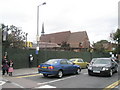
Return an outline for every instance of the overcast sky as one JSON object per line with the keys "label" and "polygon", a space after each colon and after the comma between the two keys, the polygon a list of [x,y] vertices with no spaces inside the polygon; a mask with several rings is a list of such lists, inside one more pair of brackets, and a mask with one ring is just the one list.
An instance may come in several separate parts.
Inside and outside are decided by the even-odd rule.
{"label": "overcast sky", "polygon": [[28,40],[31,41],[36,41],[37,25],[37,6],[43,3],[44,2],[46,2],[46,5],[43,5],[39,7],[39,18],[40,16],[39,23],[39,32],[41,36],[42,23],[44,22],[45,34],[53,33],[57,32],[68,31],[74,32],[83,31],[87,31],[88,36],[91,43],[94,41],[94,42],[105,39],[108,40],[109,40],[109,35],[111,32],[115,32],[118,26],[118,1],[120,0],[0,0],[0,23],[4,23],[6,25],[14,25],[18,27],[21,27],[24,32],[28,33]]}

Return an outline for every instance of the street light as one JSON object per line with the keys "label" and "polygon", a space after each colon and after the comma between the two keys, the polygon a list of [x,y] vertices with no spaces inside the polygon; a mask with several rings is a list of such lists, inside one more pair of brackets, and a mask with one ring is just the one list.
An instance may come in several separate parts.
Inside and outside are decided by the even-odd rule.
{"label": "street light", "polygon": [[38,49],[39,47],[39,6],[45,5],[47,3],[45,2],[37,6],[37,48],[35,49],[40,50]]}
{"label": "street light", "polygon": [[45,5],[47,3],[45,2],[37,6],[37,45],[36,49],[37,59],[37,66],[38,64],[38,57],[39,45],[39,6]]}

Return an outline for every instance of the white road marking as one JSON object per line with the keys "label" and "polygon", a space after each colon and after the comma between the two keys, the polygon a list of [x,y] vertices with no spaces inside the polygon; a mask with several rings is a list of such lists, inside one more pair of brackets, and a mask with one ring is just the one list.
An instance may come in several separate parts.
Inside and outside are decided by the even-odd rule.
{"label": "white road marking", "polygon": [[55,86],[45,85],[44,86],[36,87],[37,88],[57,88]]}
{"label": "white road marking", "polygon": [[24,87],[16,83],[12,82],[11,84],[12,84],[21,88],[25,88]]}
{"label": "white road marking", "polygon": [[47,84],[60,81],[67,79],[74,77],[77,77],[75,76],[72,76],[64,78],[51,81],[42,83],[36,83],[39,85]]}
{"label": "white road marking", "polygon": [[6,83],[7,82],[1,81],[0,82],[0,86]]}
{"label": "white road marking", "polygon": [[[21,88],[25,88],[24,87],[16,83],[12,82],[10,83]],[[4,79],[5,83],[9,81],[10,80]]]}

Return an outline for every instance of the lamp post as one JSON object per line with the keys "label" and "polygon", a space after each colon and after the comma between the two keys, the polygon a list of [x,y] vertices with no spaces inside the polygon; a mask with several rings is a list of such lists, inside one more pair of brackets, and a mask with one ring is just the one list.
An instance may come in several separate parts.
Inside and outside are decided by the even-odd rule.
{"label": "lamp post", "polygon": [[37,42],[36,52],[37,56],[37,66],[38,64],[38,57],[39,45],[39,6],[45,5],[47,3],[45,2],[37,6],[37,36],[36,34]]}
{"label": "lamp post", "polygon": [[45,5],[47,3],[45,2],[37,6],[37,49],[39,46],[39,6]]}

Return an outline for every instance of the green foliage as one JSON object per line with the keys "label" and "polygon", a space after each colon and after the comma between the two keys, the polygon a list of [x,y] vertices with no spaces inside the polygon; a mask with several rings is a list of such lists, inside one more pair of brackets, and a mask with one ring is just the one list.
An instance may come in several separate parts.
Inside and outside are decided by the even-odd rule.
{"label": "green foliage", "polygon": [[116,29],[118,30],[113,34],[113,39],[119,43],[120,43],[120,29]]}
{"label": "green foliage", "polygon": [[24,40],[26,39],[26,35],[24,34],[27,34],[21,31],[23,30],[21,30],[17,27],[12,25],[8,27],[9,26],[5,26],[4,24],[1,24],[1,29],[3,33],[6,27],[7,31],[8,35],[7,33],[7,39],[5,41],[1,41],[4,43],[2,43],[4,47],[5,45],[6,49],[8,47],[19,48],[23,48],[24,44]]}
{"label": "green foliage", "polygon": [[108,43],[108,41],[106,40],[103,40],[99,41],[93,44],[94,50],[98,52],[105,52],[106,50],[104,46],[104,44]]}
{"label": "green foliage", "polygon": [[103,43],[101,44],[108,43],[108,41],[106,40],[102,40],[97,42],[98,43]]}
{"label": "green foliage", "polygon": [[113,40],[117,42],[117,48],[115,49],[115,53],[116,53],[120,54],[120,29],[116,29],[118,30],[113,34]]}

